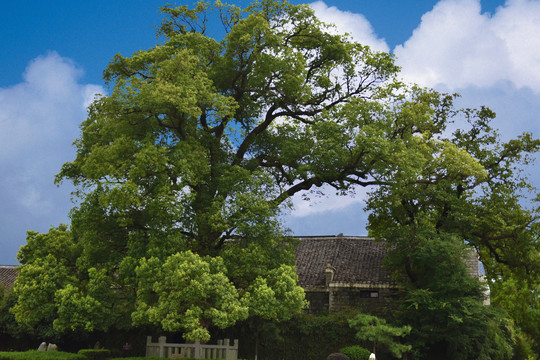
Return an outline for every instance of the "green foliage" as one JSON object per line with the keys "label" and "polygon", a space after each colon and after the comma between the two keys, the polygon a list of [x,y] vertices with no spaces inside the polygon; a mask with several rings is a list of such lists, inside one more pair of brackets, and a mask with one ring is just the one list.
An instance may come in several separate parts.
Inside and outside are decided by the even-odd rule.
{"label": "green foliage", "polygon": [[[78,354],[59,351],[52,352],[42,351],[34,351],[36,350],[21,352],[0,352],[0,360],[74,360],[97,359],[124,360],[124,359],[137,360],[157,360],[161,358],[145,357],[129,357],[111,358],[107,356],[103,357],[107,350],[81,349]],[[185,358],[185,360],[195,360],[190,358]],[[95,355],[98,357],[91,357]]]}
{"label": "green foliage", "polygon": [[387,324],[386,320],[378,317],[366,314],[359,314],[349,320],[349,324],[356,332],[356,337],[361,340],[367,340],[373,343],[373,351],[375,352],[376,348],[381,345],[394,355],[395,358],[400,358],[402,354],[411,350],[411,345],[405,345],[399,342],[396,338],[405,337],[411,332],[411,327],[407,325],[400,327],[394,326]]}
{"label": "green foliage", "polygon": [[[163,358],[149,357],[131,357],[127,358],[125,357],[121,357],[119,358],[112,358],[109,360],[123,360],[127,359],[134,360],[158,360]],[[187,357],[186,360],[188,360]]]}
{"label": "green foliage", "polygon": [[[123,360],[127,359],[134,360],[158,360],[163,358],[149,357],[131,357],[127,358],[125,357],[121,357],[119,358],[112,358],[109,360]],[[185,360],[188,360],[188,358],[185,358]],[[189,360],[191,360],[190,358]]]}
{"label": "green foliage", "polygon": [[[162,7],[165,18],[159,32],[163,37],[162,44],[128,57],[117,55],[103,73],[112,90],[92,103],[77,144],[77,158],[63,166],[56,181],[70,180],[77,186],[78,206],[71,211],[71,229],[53,229],[47,234],[36,234],[21,251],[19,257],[24,269],[16,293],[20,296],[14,311],[19,322],[32,326],[38,323],[54,323],[54,331],[91,331],[131,324],[158,323],[165,329],[185,330],[187,338],[208,337],[208,325],[228,326],[248,314],[263,318],[286,319],[304,308],[303,291],[295,285],[293,241],[284,236],[278,217],[292,195],[328,183],[345,191],[353,184],[367,185],[355,168],[367,173],[385,167],[371,145],[387,142],[394,120],[385,117],[382,105],[400,85],[393,81],[398,69],[390,54],[374,52],[344,36],[333,35],[331,28],[317,20],[309,6],[267,0],[242,10],[232,5],[200,3],[194,7]],[[196,301],[177,292],[179,299],[157,292],[174,284],[175,255],[191,253],[210,263],[208,256],[224,262],[222,270],[199,273],[202,293],[218,280],[224,285],[216,290],[221,303]],[[210,39],[204,31],[207,12],[218,11],[226,29],[222,40]],[[165,277],[151,290],[149,278],[159,273]],[[178,312],[165,315],[164,309],[179,304]],[[381,112],[381,119],[370,116]],[[392,145],[384,151],[391,155]]]}
{"label": "green foliage", "polygon": [[71,234],[64,224],[56,228],[52,228],[45,235],[34,232],[27,232],[27,243],[19,252],[19,260],[27,265],[19,268],[19,274],[13,287],[13,291],[18,301],[10,310],[18,322],[30,328],[41,328],[42,335],[48,338],[53,337],[58,333],[53,329],[52,323],[55,319],[56,311],[55,301],[56,291],[77,280],[72,271],[76,258],[76,251]]}
{"label": "green foliage", "polygon": [[[495,114],[487,108],[477,110],[465,109],[457,112],[458,118],[468,123],[441,141],[426,138],[421,142],[424,155],[416,157],[414,166],[405,171],[396,168],[392,181],[374,190],[369,200],[371,234],[386,240],[393,249],[387,260],[388,265],[405,286],[405,303],[401,310],[400,319],[413,327],[409,340],[421,358],[476,359],[484,358],[507,359],[512,358],[512,346],[531,338],[540,322],[532,316],[525,320],[523,316],[528,310],[538,308],[538,298],[514,291],[517,283],[528,288],[536,288],[539,283],[540,255],[536,221],[538,217],[536,210],[523,208],[524,198],[531,195],[531,188],[520,171],[538,150],[540,142],[527,134],[503,143],[489,124]],[[483,306],[485,285],[468,275],[462,259],[478,254],[484,265],[487,281],[493,290],[494,304],[504,308],[516,322],[517,328],[504,312]]]}
{"label": "green foliage", "polygon": [[[293,5],[283,1],[263,0],[243,9],[220,2],[161,8],[165,18],[159,30],[160,44],[127,57],[116,55],[103,73],[111,92],[94,100],[76,143],[76,159],[63,165],[56,182],[71,181],[76,187],[77,206],[71,211],[71,227],[61,226],[43,234],[30,232],[20,252],[21,272],[13,291],[18,300],[11,310],[18,322],[52,336],[68,331],[101,331],[150,323],[185,333],[187,338],[207,338],[209,326],[225,327],[244,318],[286,320],[306,306],[294,274],[294,244],[282,227],[279,214],[290,206],[290,197],[328,186],[345,196],[359,187],[369,187],[370,234],[386,240],[393,250],[387,262],[405,288],[404,324],[416,322],[411,334],[415,348],[426,353],[441,344],[452,349],[462,345],[470,358],[482,353],[508,358],[507,341],[536,339],[540,253],[536,210],[521,206],[530,188],[518,170],[539,150],[540,142],[527,134],[503,143],[489,124],[496,114],[488,109],[455,109],[452,96],[398,82],[399,71],[391,54],[374,52],[319,21],[307,5]],[[460,264],[465,244],[481,256],[497,302],[516,320],[513,334],[505,319],[479,306],[484,288],[467,277]],[[217,40],[206,35],[206,20],[212,12],[217,13],[224,27],[224,37]],[[474,322],[490,336],[488,341],[478,340]],[[436,322],[448,325],[451,336],[443,339]],[[524,284],[531,292],[508,293]],[[457,120],[460,124],[452,134],[448,125]],[[538,353],[538,343],[532,340],[528,344]]]}
{"label": "green foliage", "polygon": [[76,354],[59,351],[43,351],[31,350],[33,351],[19,352],[0,352],[0,360],[83,360],[84,358]]}
{"label": "green foliage", "polygon": [[303,289],[296,286],[298,277],[293,266],[283,265],[276,269],[271,270],[265,277],[258,276],[249,288],[243,299],[253,315],[264,319],[280,321],[287,320],[297,313],[296,309],[302,309],[307,307]]}
{"label": "green foliage", "polygon": [[[510,322],[501,311],[483,305],[486,285],[469,275],[467,268],[463,260],[474,255],[461,236],[436,227],[429,212],[414,213],[416,223],[398,226],[402,231],[400,240],[395,242],[400,251],[393,251],[387,259],[389,266],[396,270],[405,281],[404,302],[398,315],[400,321],[412,327],[411,334],[407,340],[419,358],[460,359],[512,359],[512,344],[514,340],[511,333]],[[395,231],[390,226],[387,231]]]}
{"label": "green foliage", "polygon": [[[420,359],[438,358],[443,359],[512,359],[512,344],[514,340],[511,328],[511,321],[505,318],[505,314],[496,308],[483,305],[486,285],[469,275],[463,260],[472,255],[464,241],[455,235],[443,235],[442,231],[435,235],[429,233],[429,222],[424,222],[415,237],[412,236],[406,252],[393,252],[388,259],[390,265],[402,271],[406,286],[404,294],[404,302],[398,314],[399,321],[412,327],[411,335],[407,339]],[[406,245],[402,240],[398,246]]]}
{"label": "green foliage", "polygon": [[93,360],[102,360],[109,359],[111,355],[111,351],[107,349],[82,349],[78,351],[79,356],[80,354],[84,359]]}
{"label": "green foliage", "polygon": [[354,346],[348,346],[340,349],[339,352],[346,355],[350,360],[367,360],[371,354],[371,351],[362,347],[356,345]]}
{"label": "green foliage", "polygon": [[[500,279],[491,283],[491,303],[506,310],[513,320],[515,324],[515,336],[517,340],[517,344],[516,352],[523,354],[530,354],[534,356],[540,356],[540,279],[538,269],[537,258],[533,247],[527,259],[517,259],[517,261],[527,260],[526,265],[517,271],[506,264],[496,264],[491,268]],[[516,244],[523,244],[531,247],[531,238],[537,238],[537,234],[539,233],[538,224],[532,224],[530,231],[521,232],[516,239]],[[524,355],[520,358],[526,359],[528,357]]]}
{"label": "green foliage", "polygon": [[[164,358],[146,357],[131,357],[125,358],[127,357],[122,357],[120,358],[110,358],[110,360],[123,360],[127,359],[132,360],[157,360],[162,359]],[[184,360],[194,360],[196,359],[190,358],[181,358]],[[239,359],[237,360],[241,360],[243,359]],[[215,359],[218,360],[220,359]]]}
{"label": "green foliage", "polygon": [[20,326],[15,319],[15,316],[11,313],[10,309],[16,304],[17,298],[11,289],[5,289],[4,292],[1,285],[0,288],[0,350],[15,350],[28,348],[29,344],[39,343],[36,337],[37,329],[32,329],[24,326]]}
{"label": "green foliage", "polygon": [[13,293],[7,289],[5,289],[3,285],[0,285],[0,334],[7,335],[15,335],[17,326],[14,317],[10,312],[10,308],[15,304],[16,299]]}
{"label": "green foliage", "polygon": [[139,279],[138,290],[138,301],[136,309],[132,316],[135,324],[148,322],[160,324],[164,330],[172,332],[181,330],[185,331],[184,337],[189,340],[196,340],[207,341],[211,338],[206,321],[211,321],[213,325],[223,328],[233,325],[236,321],[244,319],[248,316],[248,308],[241,303],[236,289],[227,276],[227,271],[221,258],[217,257],[202,257],[189,251],[172,255],[162,262],[157,258],[143,259],[136,272]]}
{"label": "green foliage", "polygon": [[239,355],[244,358],[254,358],[255,352],[255,331],[260,331],[260,336],[258,350],[258,357],[266,359],[305,360],[325,359],[331,353],[338,352],[342,348],[353,343],[358,343],[354,336],[354,332],[348,325],[348,319],[354,316],[358,311],[350,310],[323,315],[314,315],[303,313],[296,315],[290,319],[276,323],[271,321],[259,319],[260,323],[254,328],[252,321],[242,322],[233,328],[232,336],[239,339],[241,346]]}

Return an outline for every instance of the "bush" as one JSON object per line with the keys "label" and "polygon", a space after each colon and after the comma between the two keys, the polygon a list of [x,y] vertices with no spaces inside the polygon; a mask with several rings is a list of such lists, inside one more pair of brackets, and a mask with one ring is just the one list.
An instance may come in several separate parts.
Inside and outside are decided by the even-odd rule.
{"label": "bush", "polygon": [[340,349],[340,352],[348,356],[350,360],[368,360],[370,355],[371,355],[371,351],[359,346],[350,346]]}
{"label": "bush", "polygon": [[[164,358],[150,357],[117,357],[119,358],[114,357],[116,358],[111,358],[108,360],[161,360]],[[197,360],[199,359],[187,358],[182,358],[182,360]],[[217,360],[223,360],[221,359],[214,359]],[[239,359],[237,360],[241,360],[243,359]]]}
{"label": "bush", "polygon": [[78,354],[83,356],[84,359],[93,360],[102,360],[109,359],[111,355],[111,354],[110,350],[104,349],[82,349],[78,351]]}
{"label": "bush", "polygon": [[[150,357],[117,357],[113,358],[108,359],[110,360],[161,360],[164,358]],[[189,359],[185,358],[181,360],[191,360]]]}
{"label": "bush", "polygon": [[19,352],[0,352],[0,360],[82,360],[84,359],[81,355],[59,351],[43,351],[31,350],[33,351]]}
{"label": "bush", "polygon": [[350,360],[348,356],[342,353],[331,353],[327,358],[327,360]]}
{"label": "bush", "polygon": [[[272,359],[299,360],[322,359],[326,359],[329,354],[337,352],[340,348],[349,344],[357,342],[355,338],[355,332],[348,326],[348,319],[354,316],[358,312],[352,311],[342,311],[324,315],[300,314],[288,321],[282,322],[278,326],[280,327],[279,338],[272,339],[268,337],[262,340],[259,346],[259,358]],[[249,338],[240,344],[242,344],[254,349],[254,345],[248,345]],[[240,356],[244,358],[254,356],[251,354],[246,354],[242,353]]]}

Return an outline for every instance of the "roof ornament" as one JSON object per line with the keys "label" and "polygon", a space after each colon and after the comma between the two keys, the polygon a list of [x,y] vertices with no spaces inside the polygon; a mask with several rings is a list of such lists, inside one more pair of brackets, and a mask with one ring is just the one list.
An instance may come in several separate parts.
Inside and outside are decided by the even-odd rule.
{"label": "roof ornament", "polygon": [[326,286],[328,287],[329,285],[333,280],[336,269],[329,263],[328,263],[325,270],[325,274]]}

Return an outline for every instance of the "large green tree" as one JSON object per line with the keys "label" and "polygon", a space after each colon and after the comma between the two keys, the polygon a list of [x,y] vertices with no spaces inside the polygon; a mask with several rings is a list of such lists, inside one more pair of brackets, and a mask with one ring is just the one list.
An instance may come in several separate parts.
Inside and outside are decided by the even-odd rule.
{"label": "large green tree", "polygon": [[[532,240],[506,254],[507,238],[487,233],[490,215],[507,221],[495,230],[525,229],[531,217],[518,208],[508,219],[496,211],[496,191],[473,197],[473,191],[504,176],[524,152],[536,151],[538,143],[526,136],[501,145],[479,138],[492,114],[486,109],[464,112],[474,126],[448,138],[448,126],[459,111],[454,108],[452,96],[403,84],[391,54],[374,52],[319,21],[308,6],[273,0],[261,0],[244,9],[220,3],[161,8],[165,18],[158,32],[162,43],[127,57],[116,55],[103,73],[111,92],[93,101],[76,143],[77,157],[63,166],[56,181],[72,181],[77,187],[78,205],[72,210],[70,228],[53,229],[47,234],[32,234],[18,256],[24,268],[14,290],[20,297],[13,311],[20,322],[54,321],[55,328],[107,329],[118,324],[157,322],[165,329],[185,331],[188,338],[207,338],[209,325],[227,326],[247,316],[286,319],[304,306],[302,290],[295,285],[293,239],[286,237],[278,217],[293,195],[327,186],[344,195],[366,185],[380,189],[372,196],[373,228],[389,230],[376,232],[405,252],[417,242],[412,230],[401,233],[398,225],[410,220],[409,209],[416,208],[439,228],[429,211],[446,219],[445,230],[458,225],[459,235],[479,250],[494,275],[500,262],[516,267],[526,246],[535,248]],[[207,19],[222,21],[224,33],[217,39],[207,33]],[[32,298],[33,286],[46,303]],[[67,252],[55,251],[65,243]],[[412,268],[405,260],[404,269]]]}
{"label": "large green tree", "polygon": [[[534,208],[527,209],[524,205],[529,202],[524,197],[531,189],[521,171],[538,149],[540,143],[527,134],[508,142],[502,142],[488,123],[496,114],[485,108],[478,110],[462,110],[456,114],[463,124],[442,142],[428,142],[425,154],[419,157],[417,170],[408,174],[398,170],[391,183],[379,186],[369,199],[370,229],[373,235],[386,239],[393,249],[387,259],[388,265],[396,271],[405,287],[405,302],[400,315],[404,322],[413,326],[411,340],[414,348],[426,358],[473,359],[509,359],[512,355],[511,345],[518,348],[524,337],[519,334],[520,327],[533,339],[532,323],[539,325],[538,318],[523,319],[525,313],[534,314],[539,304],[532,292],[514,292],[516,279],[530,287],[537,288],[540,256],[540,246],[535,230],[538,215]],[[487,283],[482,283],[469,275],[464,259],[479,256],[484,265]],[[492,287],[494,303],[511,313],[518,328],[496,309],[482,306],[487,284]],[[516,305],[515,299],[521,299],[521,305]]]}

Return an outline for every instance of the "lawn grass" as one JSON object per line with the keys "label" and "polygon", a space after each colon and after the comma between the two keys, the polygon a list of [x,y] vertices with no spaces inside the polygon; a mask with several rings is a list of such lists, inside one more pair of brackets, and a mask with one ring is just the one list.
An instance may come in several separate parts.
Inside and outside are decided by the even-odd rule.
{"label": "lawn grass", "polygon": [[77,354],[59,351],[45,351],[29,350],[31,351],[19,352],[0,352],[0,360],[84,360],[84,358]]}
{"label": "lawn grass", "polygon": [[[19,352],[0,352],[0,360],[85,360],[86,358],[81,355],[73,353],[58,351],[45,351],[29,350],[31,351]],[[162,359],[154,357],[112,357],[107,360],[162,360]],[[186,358],[182,360],[196,360],[192,359]]]}

